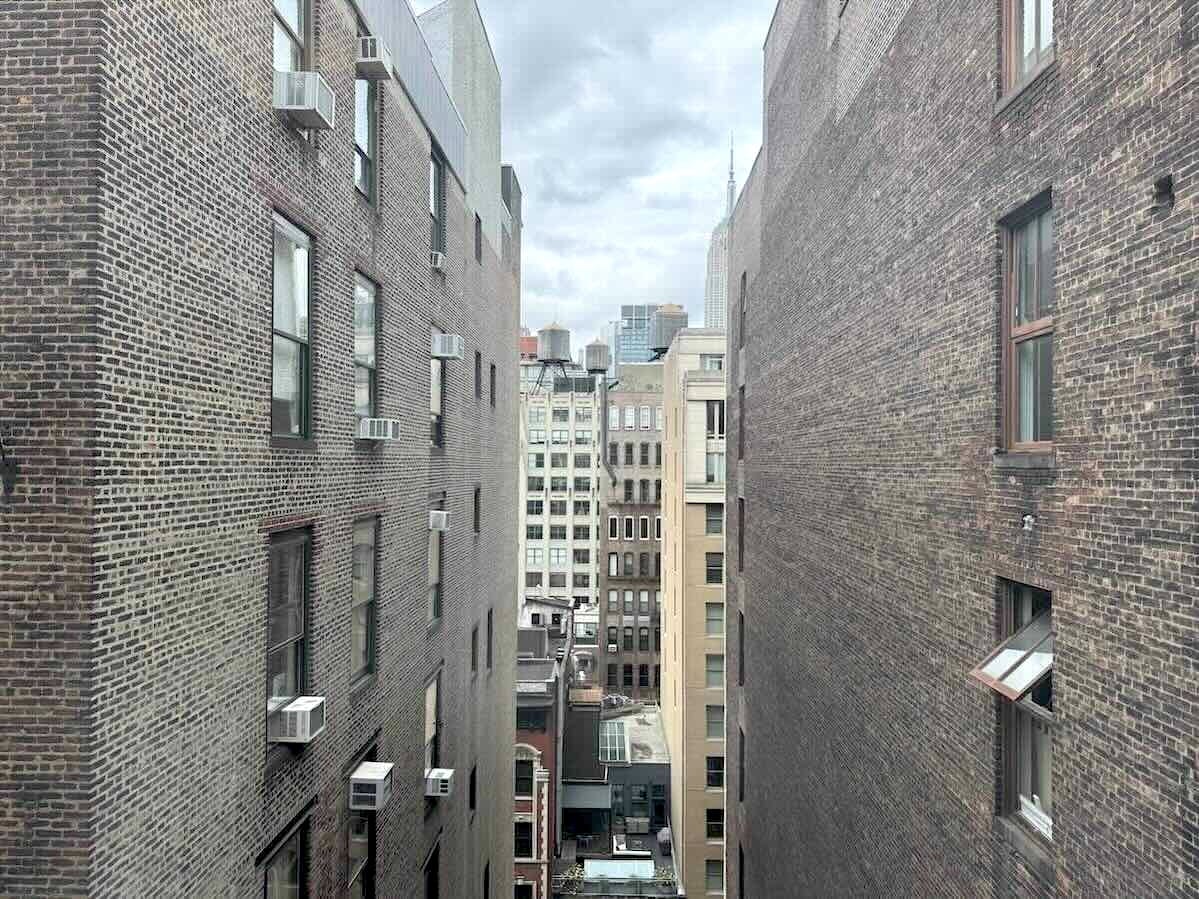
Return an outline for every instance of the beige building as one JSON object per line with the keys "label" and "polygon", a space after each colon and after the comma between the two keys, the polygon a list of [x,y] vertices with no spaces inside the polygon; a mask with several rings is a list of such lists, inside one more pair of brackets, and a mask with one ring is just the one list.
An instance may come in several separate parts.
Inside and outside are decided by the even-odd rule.
{"label": "beige building", "polygon": [[688,897],[724,892],[725,721],[724,674],[725,646],[724,629],[725,332],[713,329],[684,329],[677,334],[665,359],[663,385],[665,415],[663,489],[662,627],[663,631],[661,707],[672,762],[670,807],[674,851]]}

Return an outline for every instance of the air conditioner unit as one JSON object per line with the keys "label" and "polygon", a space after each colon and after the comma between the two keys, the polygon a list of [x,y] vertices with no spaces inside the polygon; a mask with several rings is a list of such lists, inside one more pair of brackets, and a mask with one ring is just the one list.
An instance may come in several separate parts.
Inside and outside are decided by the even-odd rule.
{"label": "air conditioner unit", "polygon": [[618,644],[607,644],[607,652],[610,654],[616,654],[618,651]]}
{"label": "air conditioner unit", "polygon": [[392,58],[389,48],[379,37],[360,37],[359,57],[356,63],[356,73],[359,78],[369,80],[386,80],[391,77],[392,67]]}
{"label": "air conditioner unit", "polygon": [[361,762],[351,776],[349,804],[350,810],[379,811],[385,807],[390,798],[392,786],[392,775],[393,763]]}
{"label": "air conditioner unit", "polygon": [[318,72],[288,72],[274,71],[274,108],[285,115],[300,127],[322,130],[332,129],[335,124],[335,95],[329,86]]}
{"label": "air conditioner unit", "polygon": [[435,798],[452,796],[454,769],[449,769],[436,768],[425,770],[425,796]]}
{"label": "air conditioner unit", "polygon": [[438,251],[430,251],[430,265],[432,270],[441,272],[444,271],[445,263],[445,253]]}
{"label": "air conditioner unit", "polygon": [[358,438],[365,440],[400,440],[400,421],[392,419],[372,418],[364,418],[359,420],[358,433]]}
{"label": "air conditioner unit", "polygon": [[269,720],[269,742],[303,744],[312,742],[325,728],[325,697],[303,696],[294,700],[273,714]]}
{"label": "air conditioner unit", "polygon": [[449,513],[446,511],[433,510],[429,512],[429,530],[445,532],[449,530]]}
{"label": "air conditioner unit", "polygon": [[464,339],[461,335],[445,334],[433,334],[431,344],[431,354],[433,358],[443,359],[462,360],[464,353]]}

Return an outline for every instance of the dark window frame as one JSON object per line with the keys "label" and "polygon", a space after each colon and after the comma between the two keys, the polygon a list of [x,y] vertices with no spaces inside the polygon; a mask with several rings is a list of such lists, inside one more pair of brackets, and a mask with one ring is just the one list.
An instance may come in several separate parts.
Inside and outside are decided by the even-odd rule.
{"label": "dark window frame", "polygon": [[358,418],[378,418],[379,406],[378,371],[379,325],[379,284],[357,269],[354,273],[355,314],[355,339],[357,339],[357,304],[359,288],[369,289],[371,293],[372,326],[373,330],[370,362],[361,361],[357,351],[354,355],[355,381],[355,391],[357,387],[357,374],[359,370],[367,372],[367,379],[369,394],[369,408],[366,415],[362,414],[355,401],[355,413]]}
{"label": "dark window frame", "polygon": [[476,213],[474,219],[474,235],[475,257],[476,262],[481,265],[483,261],[483,244],[482,221],[480,216]]}
{"label": "dark window frame", "polygon": [[[358,527],[367,524],[372,525],[373,534],[371,595],[368,600],[358,601],[351,590],[351,628],[356,627],[356,614],[361,606],[368,606],[368,613],[366,627],[366,662],[364,667],[359,667],[352,671],[351,678],[352,683],[371,676],[377,669],[378,584],[380,571],[379,556],[381,521],[380,516],[373,515],[356,519],[353,524],[352,537],[352,556],[358,545]],[[352,566],[357,562],[352,559]]]}
{"label": "dark window frame", "polygon": [[[268,727],[271,716],[299,696],[306,695],[309,673],[309,625],[312,581],[313,539],[309,527],[275,533],[271,535],[269,544],[268,597],[266,656],[266,680],[265,685]],[[274,645],[270,643],[270,618],[273,605],[273,585],[277,576],[275,566],[281,554],[297,549],[303,554],[302,566],[303,596],[299,617],[299,631]],[[292,646],[296,646],[293,673],[297,693],[275,709],[271,709],[271,656]]]}
{"label": "dark window frame", "polygon": [[446,253],[447,243],[446,211],[447,203],[447,164],[439,150],[434,146],[430,154],[429,179],[429,210],[431,218],[431,228],[430,251]]}
{"label": "dark window frame", "polygon": [[1037,22],[1034,28],[1033,40],[1034,50],[1032,64],[1024,65],[1024,57],[1028,54],[1022,53],[1023,27],[1023,5],[1021,0],[1002,0],[1000,37],[1001,47],[1001,91],[1004,96],[1017,93],[1054,62],[1056,47],[1056,34],[1053,4],[1049,3],[1049,31],[1054,37],[1044,49],[1040,48],[1042,30],[1045,24],[1041,15],[1042,8],[1040,1],[1034,4]]}
{"label": "dark window frame", "polygon": [[[377,202],[378,195],[377,180],[377,163],[379,140],[379,91],[375,81],[367,79],[355,79],[354,145],[355,159],[355,189],[371,206]],[[358,125],[358,91],[362,85],[366,87],[367,97],[366,148],[359,142]]]}
{"label": "dark window frame", "polygon": [[[716,585],[724,583],[724,553],[710,553],[705,553],[705,585]],[[715,570],[717,573],[715,579],[713,573]],[[713,560],[719,559],[718,563]]]}
{"label": "dark window frame", "polygon": [[[528,799],[534,797],[535,767],[533,760],[516,758],[514,762],[514,797],[520,799]],[[527,765],[527,775],[521,772]],[[522,791],[522,786],[527,785],[527,791]]]}
{"label": "dark window frame", "polygon": [[270,896],[268,880],[272,865],[280,855],[294,840],[297,844],[297,871],[298,893],[300,897],[308,897],[308,865],[310,853],[310,828],[309,821],[306,816],[280,840],[263,863],[262,894],[265,899]]}
{"label": "dark window frame", "polygon": [[[533,826],[532,822],[518,822],[513,822],[514,847],[513,851],[515,859],[526,859],[535,858],[536,847],[535,846]],[[527,840],[522,834],[523,828],[527,828]],[[527,847],[528,851],[522,854],[521,849]]]}
{"label": "dark window frame", "polygon": [[[272,409],[270,427],[272,437],[287,440],[310,440],[312,433],[312,416],[313,368],[312,325],[313,321],[316,247],[313,235],[275,209],[272,221],[271,259],[272,263]],[[275,295],[275,243],[280,235],[297,246],[303,246],[307,253],[306,307],[307,333],[304,337],[279,328],[274,319]],[[296,432],[277,430],[274,411],[274,353],[275,343],[281,339],[295,346],[299,361],[298,410],[299,425]]]}

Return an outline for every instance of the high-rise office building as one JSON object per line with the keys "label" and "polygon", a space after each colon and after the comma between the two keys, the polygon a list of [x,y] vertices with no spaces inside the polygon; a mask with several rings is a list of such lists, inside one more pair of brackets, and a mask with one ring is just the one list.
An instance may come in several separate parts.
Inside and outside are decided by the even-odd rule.
{"label": "high-rise office building", "polygon": [[664,407],[662,617],[663,641],[661,703],[672,763],[670,800],[674,851],[688,896],[724,891],[725,653],[724,565],[725,427],[725,334],[715,329],[685,329],[678,332],[665,358],[663,384]]}
{"label": "high-rise office building", "polygon": [[729,232],[736,194],[736,186],[733,151],[730,147],[730,163],[727,196],[726,214],[713,231],[708,250],[705,289],[704,312],[704,328],[725,329],[727,320]]}
{"label": "high-rise office building", "polygon": [[[498,108],[468,104],[439,74],[409,5],[388,0],[297,0],[242,4],[164,0],[158,3],[2,4],[5,64],[0,71],[0,160],[6,199],[0,221],[0,441],[17,468],[0,493],[0,707],[5,763],[0,769],[0,893],[35,896],[499,897],[512,895],[512,745],[513,713],[516,462],[519,187],[501,168]],[[454,0],[449,60],[498,93],[500,76],[489,58],[460,58],[487,43],[473,2]]]}
{"label": "high-rise office building", "polygon": [[649,345],[649,328],[652,315],[658,308],[658,304],[642,304],[638,305],[621,305],[621,319],[612,323],[612,372],[614,376],[617,366],[629,363],[643,363],[651,361],[652,355]]}

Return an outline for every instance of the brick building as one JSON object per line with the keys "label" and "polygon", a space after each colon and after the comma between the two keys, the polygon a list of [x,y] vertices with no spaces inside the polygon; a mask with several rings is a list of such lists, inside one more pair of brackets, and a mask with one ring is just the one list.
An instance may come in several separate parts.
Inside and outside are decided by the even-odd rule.
{"label": "brick building", "polygon": [[601,561],[599,596],[603,599],[603,631],[599,644],[604,690],[647,701],[657,701],[661,679],[661,638],[660,615],[662,455],[662,363],[620,364],[615,385],[608,390],[607,453],[604,476],[599,553]]}
{"label": "brick building", "polygon": [[[498,108],[470,100],[457,73],[469,63],[472,91],[500,88],[472,0],[454,0],[430,26],[437,62],[407,4],[378,0],[280,0],[247,4],[81,2],[0,5],[0,245],[0,439],[18,470],[0,498],[0,742],[0,894],[49,896],[511,896],[511,790],[499,789],[512,771],[513,706],[517,408],[515,340],[519,318],[520,192],[512,170],[500,170]],[[378,812],[350,810],[350,779],[363,760],[393,765],[391,800]],[[426,768],[454,769],[450,795],[426,799]],[[312,741],[298,744],[298,696],[315,696]],[[391,54],[362,53],[361,34],[378,36]],[[478,781],[478,814],[467,817],[468,781]],[[371,439],[360,439],[364,419],[385,420]],[[432,333],[452,338],[434,359]]]}
{"label": "brick building", "polygon": [[1196,308],[1199,20],[1194,4],[782,1],[765,42],[765,145],[734,215],[730,278],[729,679],[729,896],[1191,897],[1199,894],[1199,634],[1196,493]]}

